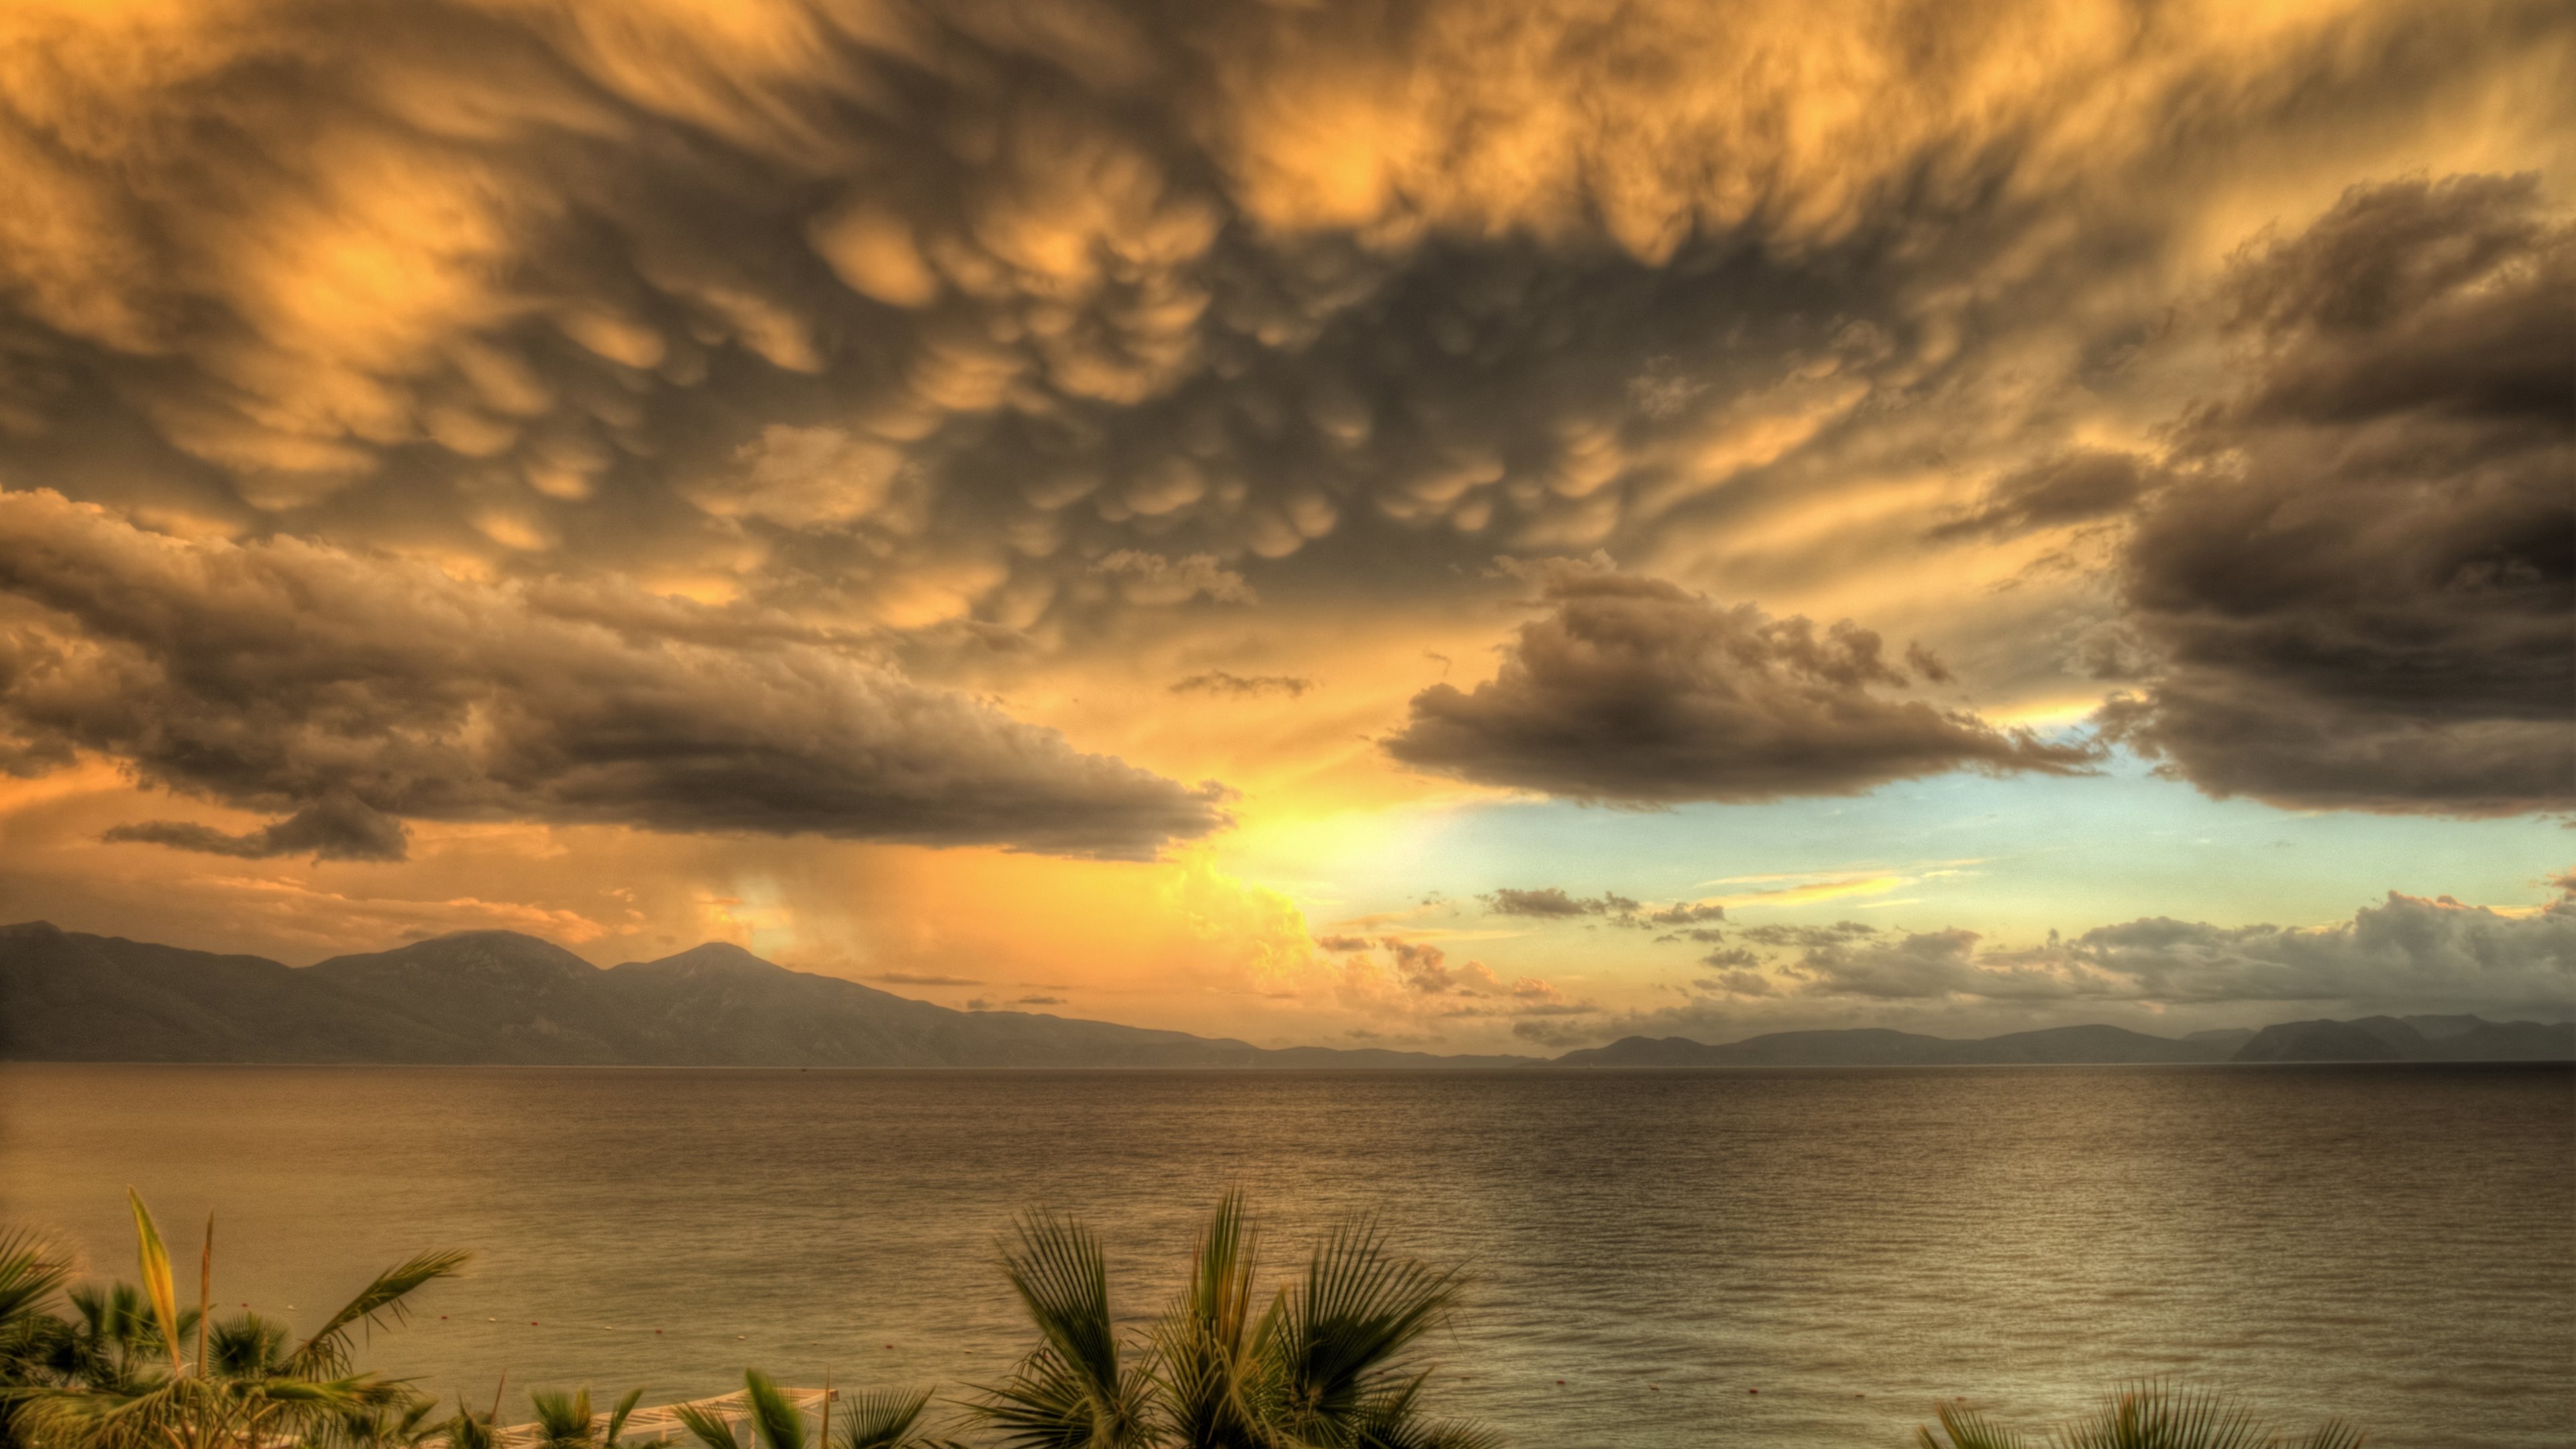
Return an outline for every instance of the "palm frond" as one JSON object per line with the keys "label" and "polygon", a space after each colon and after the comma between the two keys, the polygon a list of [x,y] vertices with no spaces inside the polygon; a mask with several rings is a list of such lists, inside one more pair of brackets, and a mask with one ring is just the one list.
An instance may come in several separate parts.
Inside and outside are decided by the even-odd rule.
{"label": "palm frond", "polygon": [[1018,1249],[1004,1252],[1004,1265],[1010,1281],[1044,1340],[1069,1370],[1097,1392],[1115,1384],[1119,1376],[1119,1343],[1108,1301],[1105,1259],[1097,1239],[1071,1218],[1032,1213],[1017,1221]]}
{"label": "palm frond", "polygon": [[808,1435],[802,1414],[781,1392],[770,1377],[758,1369],[748,1369],[745,1376],[746,1415],[759,1449],[806,1449]]}
{"label": "palm frond", "polygon": [[1935,1403],[1935,1414],[1947,1439],[1946,1447],[1927,1427],[1917,1426],[1918,1449],[2025,1449],[2026,1440],[2016,1432],[1995,1424],[1977,1411],[1949,1401]]}
{"label": "palm frond", "polygon": [[0,1325],[12,1324],[48,1312],[53,1299],[71,1275],[66,1256],[39,1234],[18,1228],[0,1233]]}
{"label": "palm frond", "polygon": [[2160,1380],[2145,1380],[2117,1389],[2094,1415],[2061,1429],[2056,1441],[2064,1449],[2270,1449],[2278,1434],[2261,1416],[2232,1397],[2212,1391],[2174,1386]]}
{"label": "palm frond", "polygon": [[585,1387],[572,1394],[547,1391],[534,1392],[529,1396],[544,1445],[566,1448],[591,1444],[594,1415],[589,1389]]}
{"label": "palm frond", "polygon": [[734,1429],[729,1420],[698,1405],[684,1403],[673,1407],[675,1416],[704,1449],[739,1449]]}
{"label": "palm frond", "polygon": [[429,1282],[454,1275],[471,1255],[459,1249],[421,1253],[383,1272],[339,1310],[287,1359],[288,1371],[308,1376],[346,1372],[350,1358],[348,1338],[351,1328],[361,1325],[381,1327],[387,1319],[399,1324],[408,1314],[403,1299]]}
{"label": "palm frond", "polygon": [[847,1396],[843,1405],[844,1423],[833,1449],[911,1449],[924,1441],[917,1437],[916,1430],[933,1394],[930,1387],[913,1391],[885,1390]]}
{"label": "palm frond", "polygon": [[1120,1339],[1109,1304],[1105,1259],[1097,1239],[1071,1218],[1031,1211],[1015,1222],[1016,1245],[1004,1247],[1005,1273],[1041,1336],[1041,1347],[1021,1361],[1008,1383],[987,1389],[974,1411],[1021,1449],[1111,1449],[1150,1441],[1154,1386],[1150,1369],[1122,1365]]}
{"label": "palm frond", "polygon": [[137,1233],[140,1274],[153,1311],[154,1321],[175,1373],[180,1369],[180,1335],[174,1282],[168,1254],[157,1226],[137,1192],[129,1185],[129,1202]]}
{"label": "palm frond", "polygon": [[460,1407],[459,1412],[446,1423],[443,1431],[450,1449],[493,1449],[496,1436],[494,1424],[489,1416],[476,1414]]}
{"label": "palm frond", "polygon": [[644,1392],[640,1386],[630,1390],[620,1398],[611,1411],[601,1440],[607,1449],[618,1449],[623,1430]]}
{"label": "palm frond", "polygon": [[1189,1284],[1153,1331],[1154,1373],[1160,1392],[1162,1426],[1171,1440],[1194,1449],[1255,1449],[1266,1441],[1259,1427],[1259,1406],[1272,1375],[1249,1351],[1247,1328],[1258,1257],[1257,1242],[1240,1192],[1227,1192],[1200,1231]]}
{"label": "palm frond", "polygon": [[1358,1414],[1369,1397],[1410,1376],[1405,1360],[1417,1342],[1446,1319],[1462,1288],[1457,1270],[1435,1270],[1417,1260],[1393,1257],[1372,1219],[1354,1218],[1339,1225],[1315,1251],[1303,1281],[1287,1297],[1267,1331],[1271,1341],[1262,1346],[1279,1359],[1294,1412],[1304,1421],[1339,1419]]}
{"label": "palm frond", "polygon": [[2363,1431],[2339,1419],[2330,1419],[2297,1443],[2296,1449],[2360,1449],[2366,1437]]}

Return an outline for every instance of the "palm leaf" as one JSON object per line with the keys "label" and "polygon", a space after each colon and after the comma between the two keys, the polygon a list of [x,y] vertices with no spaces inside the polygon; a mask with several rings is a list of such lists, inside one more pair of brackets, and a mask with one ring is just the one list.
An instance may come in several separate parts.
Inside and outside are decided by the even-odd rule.
{"label": "palm leaf", "polygon": [[[1935,1413],[1947,1438],[1947,1449],[2024,1449],[2026,1440],[2019,1434],[1995,1424],[1976,1411],[1951,1402],[1940,1402],[1935,1404]],[[1928,1427],[1917,1427],[1918,1449],[1946,1449]]]}
{"label": "palm leaf", "polygon": [[56,1293],[61,1290],[71,1274],[69,1265],[55,1248],[38,1234],[24,1230],[0,1231],[0,1325],[14,1325],[45,1312]]}
{"label": "palm leaf", "polygon": [[870,1392],[849,1397],[844,1404],[845,1422],[838,1438],[837,1449],[905,1449],[926,1442],[916,1437],[915,1430],[932,1396],[932,1389],[926,1388],[913,1391],[893,1390]]}
{"label": "palm leaf", "polygon": [[1456,1270],[1434,1270],[1419,1261],[1392,1257],[1372,1219],[1354,1218],[1338,1226],[1314,1253],[1304,1280],[1266,1324],[1264,1350],[1277,1358],[1286,1384],[1294,1431],[1307,1436],[1323,1424],[1357,1418],[1372,1395],[1385,1392],[1410,1376],[1404,1361],[1412,1347],[1448,1317],[1463,1286]]}
{"label": "palm leaf", "polygon": [[382,1326],[386,1319],[398,1323],[408,1316],[403,1300],[411,1293],[433,1280],[453,1276],[471,1255],[461,1250],[423,1252],[381,1273],[327,1321],[287,1359],[288,1371],[304,1376],[346,1371],[349,1363],[349,1331],[356,1325]]}
{"label": "palm leaf", "polygon": [[180,1372],[178,1313],[172,1271],[168,1253],[152,1217],[136,1191],[129,1185],[129,1201],[137,1232],[140,1272],[154,1315],[154,1320],[169,1357],[173,1374]]}
{"label": "palm leaf", "polygon": [[1198,1449],[1251,1449],[1263,1443],[1257,1406],[1269,1384],[1261,1363],[1249,1354],[1246,1331],[1257,1261],[1257,1243],[1240,1192],[1227,1192],[1200,1232],[1189,1285],[1154,1331],[1155,1375],[1161,1393],[1163,1426],[1171,1440]]}
{"label": "palm leaf", "polygon": [[1004,1271],[1041,1336],[1041,1346],[1021,1361],[1009,1383],[988,1389],[975,1411],[1020,1449],[1110,1449],[1149,1440],[1154,1385],[1149,1368],[1122,1367],[1119,1338],[1109,1305],[1105,1259],[1096,1238],[1070,1218],[1032,1211],[1015,1222],[1017,1245],[1003,1250]]}
{"label": "palm leaf", "polygon": [[2250,1408],[2225,1395],[2205,1390],[2175,1387],[2159,1380],[2146,1380],[2118,1389],[2093,1416],[2063,1428],[2055,1441],[2065,1449],[2268,1449],[2278,1438],[2275,1430]]}
{"label": "palm leaf", "polygon": [[589,1389],[585,1387],[571,1395],[554,1392],[536,1392],[529,1396],[544,1443],[550,1446],[579,1446],[591,1443],[594,1415]]}
{"label": "palm leaf", "polygon": [[758,1449],[806,1449],[807,1431],[801,1412],[786,1399],[769,1376],[757,1369],[748,1369],[745,1376],[745,1400],[748,1417]]}
{"label": "palm leaf", "polygon": [[602,1440],[607,1449],[619,1449],[619,1442],[624,1427],[645,1391],[639,1386],[624,1394],[612,1409]]}
{"label": "palm leaf", "polygon": [[684,1403],[674,1406],[673,1412],[687,1430],[706,1449],[739,1449],[731,1421],[720,1415],[695,1404]]}
{"label": "palm leaf", "polygon": [[461,1409],[446,1425],[444,1431],[449,1449],[493,1449],[495,1434],[491,1418]]}

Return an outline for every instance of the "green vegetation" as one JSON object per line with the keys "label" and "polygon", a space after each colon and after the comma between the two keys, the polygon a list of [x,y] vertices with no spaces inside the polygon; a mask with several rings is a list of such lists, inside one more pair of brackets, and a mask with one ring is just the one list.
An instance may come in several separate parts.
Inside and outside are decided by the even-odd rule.
{"label": "green vegetation", "polygon": [[217,1319],[210,1311],[214,1225],[208,1221],[195,1310],[180,1309],[172,1263],[157,1226],[139,1197],[128,1194],[137,1236],[141,1291],[120,1284],[105,1295],[70,1295],[75,1316],[63,1319],[49,1310],[67,1270],[34,1239],[17,1235],[0,1244],[0,1369],[7,1373],[2,1433],[11,1449],[239,1449],[281,1442],[339,1446],[372,1445],[418,1429],[427,1412],[419,1398],[399,1381],[353,1370],[350,1336],[359,1326],[401,1321],[405,1299],[422,1285],[455,1272],[466,1256],[458,1252],[421,1254],[382,1273],[299,1344],[285,1325],[251,1312]]}
{"label": "green vegetation", "polygon": [[[2249,1407],[2220,1394],[2146,1381],[2119,1389],[2093,1414],[2058,1428],[2046,1442],[2053,1449],[2358,1449],[2364,1437],[2361,1431],[2334,1419],[2294,1439]],[[1918,1449],[2034,1449],[2040,1441],[2001,1427],[1973,1409],[1946,1403],[1935,1406],[1941,1434],[1927,1427],[1918,1430]]]}
{"label": "green vegetation", "polygon": [[[821,1405],[819,1430],[766,1373],[748,1370],[737,1410],[677,1406],[682,1439],[626,1439],[641,1390],[599,1413],[588,1390],[532,1393],[534,1424],[508,1437],[509,1449],[965,1449],[958,1432],[1003,1449],[1492,1449],[1502,1441],[1483,1425],[1428,1416],[1421,1402],[1431,1375],[1421,1350],[1458,1304],[1459,1274],[1395,1255],[1371,1221],[1354,1219],[1329,1232],[1297,1275],[1263,1296],[1260,1238],[1239,1194],[1227,1194],[1200,1230],[1185,1285],[1146,1331],[1120,1330],[1101,1243],[1075,1219],[1042,1212],[1020,1218],[1001,1264],[1039,1339],[1003,1380],[950,1400],[952,1427],[933,1427],[931,1388],[837,1394]],[[300,1343],[275,1319],[212,1314],[213,1224],[209,1219],[194,1308],[181,1308],[169,1253],[145,1204],[129,1193],[142,1286],[72,1287],[64,1257],[34,1234],[0,1234],[0,1449],[503,1449],[495,1414],[460,1405],[446,1417],[406,1383],[354,1368],[351,1335],[362,1326],[400,1323],[411,1293],[461,1268],[462,1252],[424,1253],[383,1272]],[[2035,1441],[1958,1403],[1940,1404],[1917,1449],[2357,1449],[2362,1434],[2336,1420],[2294,1439],[2230,1398],[2148,1382],[2119,1390],[2095,1413]]]}

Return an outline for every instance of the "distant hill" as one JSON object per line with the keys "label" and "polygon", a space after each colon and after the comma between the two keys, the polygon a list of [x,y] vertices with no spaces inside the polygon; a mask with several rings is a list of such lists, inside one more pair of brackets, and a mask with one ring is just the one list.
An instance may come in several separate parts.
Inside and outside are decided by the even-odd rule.
{"label": "distant hill", "polygon": [[2257,1032],[2235,1056],[2238,1061],[2491,1061],[2576,1060],[2576,1024],[2521,1021],[2499,1023],[2472,1016],[2372,1017],[2346,1022],[2319,1020],[2276,1024]]}
{"label": "distant hill", "polygon": [[709,943],[662,959],[599,969],[557,945],[512,931],[465,932],[294,969],[261,957],[209,953],[61,930],[41,922],[0,927],[0,1060],[1011,1068],[1284,1068],[1703,1067],[2375,1061],[2576,1061],[2576,1026],[2443,1015],[2306,1021],[2165,1038],[2097,1023],[1963,1041],[1877,1028],[1773,1033],[1723,1045],[1635,1036],[1547,1061],[1521,1056],[1447,1056],[1376,1049],[1282,1048],[1035,1013],[958,1011],[836,978],[788,970],[729,944]]}
{"label": "distant hill", "polygon": [[2235,1029],[2197,1032],[2175,1040],[2104,1025],[2072,1026],[1965,1041],[1879,1029],[1774,1033],[1721,1046],[1681,1038],[1629,1037],[1603,1047],[1566,1053],[1554,1065],[1589,1067],[1812,1066],[2439,1061],[2576,1061],[2576,1024],[2498,1023],[2475,1017],[2448,1016],[2281,1023],[2258,1031]]}
{"label": "distant hill", "polygon": [[1764,1035],[1725,1045],[1707,1045],[1681,1038],[1630,1037],[1598,1049],[1572,1052],[1557,1059],[1557,1065],[1602,1067],[1876,1065],[2084,1064],[2212,1062],[2229,1060],[2228,1047],[2146,1035],[2105,1024],[2022,1032],[1978,1040],[1958,1040],[1879,1029],[1786,1032]]}
{"label": "distant hill", "polygon": [[457,933],[378,953],[341,956],[299,970],[260,957],[219,955],[60,930],[43,922],[0,927],[0,1059],[201,1062],[303,1062],[1022,1068],[1214,1067],[1384,1068],[1517,1066],[1535,1059],[1515,1056],[1449,1057],[1378,1049],[1260,1048],[1238,1041],[1013,1011],[967,1012],[909,999],[849,981],[785,969],[731,945],[709,943],[667,958],[601,969],[542,939],[507,931]]}

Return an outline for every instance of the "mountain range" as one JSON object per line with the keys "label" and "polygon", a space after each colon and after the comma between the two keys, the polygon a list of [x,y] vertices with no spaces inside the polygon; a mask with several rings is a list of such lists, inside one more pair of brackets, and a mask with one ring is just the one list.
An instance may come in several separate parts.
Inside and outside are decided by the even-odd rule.
{"label": "mountain range", "polygon": [[2576,1026],[2443,1015],[2308,1021],[2166,1038],[2095,1024],[1962,1041],[1881,1029],[1781,1032],[1723,1045],[1637,1036],[1555,1058],[1438,1055],[1370,1048],[1261,1048],[1245,1042],[1018,1011],[962,1011],[772,964],[734,945],[713,942],[655,960],[598,968],[554,943],[510,931],[463,932],[295,969],[258,956],[216,954],[28,924],[0,927],[0,1059],[53,1061],[1018,1068],[1343,1068],[1645,1067],[2207,1062],[2576,1060]]}

